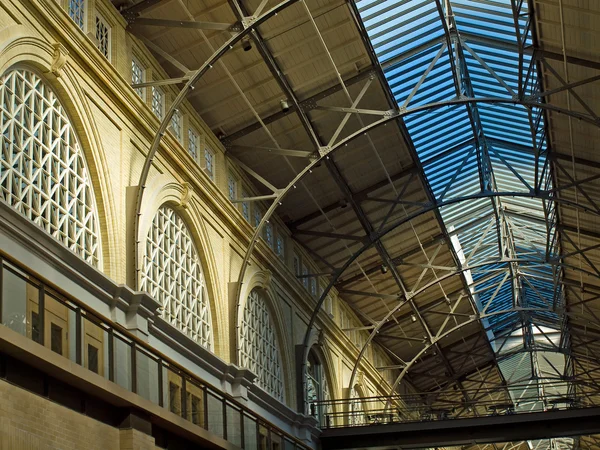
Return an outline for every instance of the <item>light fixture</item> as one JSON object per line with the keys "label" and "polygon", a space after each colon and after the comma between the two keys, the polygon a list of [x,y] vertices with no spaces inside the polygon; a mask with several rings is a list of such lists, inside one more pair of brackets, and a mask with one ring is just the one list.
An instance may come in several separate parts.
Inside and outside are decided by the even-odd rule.
{"label": "light fixture", "polygon": [[246,51],[246,52],[251,50],[252,48],[252,44],[250,38],[246,36],[247,37],[242,38],[242,42],[241,40],[243,50]]}
{"label": "light fixture", "polygon": [[417,321],[417,317],[413,314],[412,316],[411,314],[411,318],[412,322],[416,322]]}
{"label": "light fixture", "polygon": [[280,99],[280,104],[282,112],[288,112],[290,108],[287,99],[282,99],[281,101]]}
{"label": "light fixture", "polygon": [[380,269],[382,274],[386,274],[388,271],[388,269],[386,265],[384,265],[386,264],[382,265]]}

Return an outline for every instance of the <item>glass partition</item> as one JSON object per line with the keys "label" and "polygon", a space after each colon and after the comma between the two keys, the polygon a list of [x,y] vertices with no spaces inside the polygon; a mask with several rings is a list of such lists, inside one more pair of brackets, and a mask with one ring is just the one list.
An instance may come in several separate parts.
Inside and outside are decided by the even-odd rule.
{"label": "glass partition", "polygon": [[100,376],[148,400],[236,445],[248,450],[279,450],[308,449],[301,442],[264,422],[249,409],[175,364],[120,327],[103,320],[81,305],[50,287],[4,256],[0,256],[0,320],[3,325]]}

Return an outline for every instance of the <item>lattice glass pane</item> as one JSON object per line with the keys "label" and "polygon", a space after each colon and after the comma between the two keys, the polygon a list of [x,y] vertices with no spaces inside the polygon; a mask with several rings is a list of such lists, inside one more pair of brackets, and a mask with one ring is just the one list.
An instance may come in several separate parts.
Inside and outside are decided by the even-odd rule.
{"label": "lattice glass pane", "polygon": [[302,282],[305,288],[308,289],[309,287],[309,277],[307,276],[309,272],[307,266],[303,264],[302,267],[302,273],[303,279],[302,277]]}
{"label": "lattice glass pane", "polygon": [[206,149],[205,147],[205,169],[212,180],[214,180],[214,155],[212,151],[207,147]]}
{"label": "lattice glass pane", "polygon": [[349,414],[349,425],[360,425],[366,423],[366,417],[363,403],[358,392],[355,388],[352,388],[350,393]]}
{"label": "lattice glass pane", "polygon": [[158,118],[162,120],[164,112],[164,93],[159,87],[153,86],[152,89],[152,111]]}
{"label": "lattice glass pane", "polygon": [[228,196],[230,200],[231,201],[232,201],[236,199],[237,191],[237,181],[233,175],[229,173],[228,180]]}
{"label": "lattice glass pane", "polygon": [[[250,203],[246,201],[242,203],[242,213],[244,218],[249,222],[250,222]],[[242,191],[242,196],[243,198],[247,198],[250,196],[249,195],[246,191]]]}
{"label": "lattice glass pane", "polygon": [[110,60],[110,28],[104,19],[99,16],[96,16],[96,37],[98,48],[105,57]]}
{"label": "lattice glass pane", "polygon": [[169,207],[163,206],[156,213],[147,237],[142,272],[141,289],[151,294],[162,305],[162,317],[172,325],[206,348],[212,349],[212,338],[210,307],[200,260],[188,228],[180,216]]}
{"label": "lattice glass pane", "polygon": [[265,298],[261,291],[254,289],[248,297],[243,314],[242,322],[239,332],[239,357],[241,366],[248,368],[257,374],[257,385],[264,389],[280,401],[284,401],[284,391],[281,359],[278,342],[273,323],[269,313]]}
{"label": "lattice glass pane", "polygon": [[64,108],[50,87],[35,73],[22,69],[6,72],[0,80],[0,198],[92,265],[98,266],[100,258],[99,225],[91,181],[77,137]]}
{"label": "lattice glass pane", "polygon": [[325,425],[324,415],[332,412],[331,405],[319,405],[314,403],[331,400],[330,394],[323,366],[315,353],[311,351],[307,360],[306,371],[306,402],[307,408],[306,413],[315,416],[321,425]]}
{"label": "lattice glass pane", "polygon": [[83,30],[85,25],[85,0],[69,0],[68,11],[69,15],[77,25],[77,26]]}
{"label": "lattice glass pane", "polygon": [[276,241],[276,252],[279,257],[283,259],[284,259],[284,244],[283,237],[279,235],[278,234]]}
{"label": "lattice glass pane", "polygon": [[269,247],[273,248],[274,241],[273,232],[273,228],[271,224],[269,223],[268,222],[265,228],[265,240],[269,246]]}
{"label": "lattice glass pane", "polygon": [[[144,82],[144,70],[142,66],[136,59],[132,59],[132,84],[140,84]],[[135,88],[135,92],[142,98],[144,98],[144,88],[140,87]]]}
{"label": "lattice glass pane", "polygon": [[176,139],[180,142],[182,141],[182,117],[181,113],[177,109],[173,114],[171,120],[171,129]]}
{"label": "lattice glass pane", "polygon": [[262,213],[258,207],[255,207],[254,212],[254,226],[257,227],[258,227],[262,219]]}
{"label": "lattice glass pane", "polygon": [[198,161],[200,144],[199,143],[199,136],[195,131],[190,128],[188,131],[188,150],[190,154],[195,161]]}

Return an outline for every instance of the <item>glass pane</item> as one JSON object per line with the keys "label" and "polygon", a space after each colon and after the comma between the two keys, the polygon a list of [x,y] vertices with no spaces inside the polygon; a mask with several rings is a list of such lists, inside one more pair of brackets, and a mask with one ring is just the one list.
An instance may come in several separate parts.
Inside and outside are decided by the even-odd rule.
{"label": "glass pane", "polygon": [[217,435],[223,438],[223,404],[222,400],[208,393],[208,430]]}
{"label": "glass pane", "polygon": [[186,381],[186,385],[187,419],[194,424],[205,427],[204,408],[204,394],[203,387],[188,378]]}
{"label": "glass pane", "polygon": [[77,360],[77,347],[76,343],[77,331],[77,317],[76,313],[73,309],[69,308],[68,313],[68,334],[67,332],[68,340],[68,357],[71,361],[76,362]]}
{"label": "glass pane", "polygon": [[66,357],[69,357],[69,340],[67,336],[69,328],[69,309],[64,303],[60,302],[46,293],[44,299],[44,340],[45,346],[54,352]]}
{"label": "glass pane", "polygon": [[136,367],[137,393],[143,397],[157,404],[159,403],[158,382],[158,361],[152,358],[144,352],[136,349]]}
{"label": "glass pane", "polygon": [[232,443],[238,446],[241,446],[241,411],[230,404],[226,404],[227,426],[227,440]]}
{"label": "glass pane", "polygon": [[[38,316],[38,289],[19,276],[6,269],[3,269],[2,302],[2,324],[19,333],[29,337],[36,336],[39,343],[39,329],[37,324]],[[31,322],[32,318],[31,313],[34,313],[33,319],[35,325],[33,331]]]}
{"label": "glass pane", "polygon": [[182,415],[181,400],[182,378],[180,374],[165,366],[163,369],[163,405],[171,412],[178,415]]}
{"label": "glass pane", "polygon": [[282,438],[280,435],[273,431],[271,431],[271,436],[270,434],[271,440],[271,449],[274,450],[283,450],[282,447]]}
{"label": "glass pane", "polygon": [[268,448],[268,432],[267,428],[263,425],[259,425],[259,432],[258,441],[259,449],[262,450],[267,450]]}
{"label": "glass pane", "polygon": [[83,365],[90,370],[108,379],[108,370],[106,362],[108,359],[108,352],[105,353],[106,343],[108,339],[108,334],[104,328],[84,317],[83,316],[82,320],[83,346],[82,344],[83,354]]}
{"label": "glass pane", "polygon": [[255,419],[246,415],[244,417],[244,450],[257,450],[257,425]]}
{"label": "glass pane", "polygon": [[115,382],[126,389],[132,391],[131,363],[131,345],[115,335],[114,340],[114,357]]}
{"label": "glass pane", "polygon": [[295,449],[295,445],[293,442],[288,440],[289,439],[284,439],[284,450],[293,450]]}

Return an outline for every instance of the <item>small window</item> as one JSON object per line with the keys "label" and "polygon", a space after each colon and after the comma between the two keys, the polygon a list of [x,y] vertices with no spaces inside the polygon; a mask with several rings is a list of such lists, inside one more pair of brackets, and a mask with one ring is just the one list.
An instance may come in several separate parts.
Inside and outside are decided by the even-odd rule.
{"label": "small window", "polygon": [[294,253],[293,260],[293,264],[294,274],[297,276],[301,275],[300,268],[300,259],[298,255]]}
{"label": "small window", "polygon": [[98,359],[98,348],[90,344],[88,344],[87,354],[88,358],[88,369],[94,372],[94,373],[98,373],[99,368]]}
{"label": "small window", "polygon": [[[140,84],[144,82],[144,70],[142,65],[137,59],[133,58],[132,61],[132,85]],[[137,95],[144,99],[144,87],[136,87],[135,91]]]}
{"label": "small window", "polygon": [[[246,220],[246,221],[250,222],[250,204],[248,201],[244,201],[243,203],[242,201],[242,212],[243,216]],[[246,198],[250,197],[250,196],[247,191],[243,190],[242,193],[242,198]]]}
{"label": "small window", "polygon": [[188,394],[191,396],[191,422],[197,425],[201,425],[201,419],[202,421],[201,413],[202,409],[201,402],[200,398],[192,394]]}
{"label": "small window", "polygon": [[210,178],[213,182],[215,177],[214,173],[215,175],[214,169],[215,171],[214,162],[214,154],[212,150],[208,147],[206,147],[204,156],[205,160],[205,169]]}
{"label": "small window", "polygon": [[302,273],[303,279],[302,277],[302,282],[305,288],[308,289],[309,287],[309,279],[307,276],[309,272],[307,266],[303,264],[302,267]]}
{"label": "small window", "polygon": [[188,151],[194,160],[197,162],[199,157],[200,141],[199,135],[191,128],[189,128],[188,133]]}
{"label": "small window", "polygon": [[85,0],[69,0],[68,11],[69,15],[79,28],[83,30],[85,27]]}
{"label": "small window", "polygon": [[182,141],[182,117],[181,113],[177,110],[176,109],[172,116],[171,121],[171,130],[175,138],[181,143]]}
{"label": "small window", "polygon": [[267,223],[265,229],[265,240],[269,247],[273,248],[274,243],[273,232],[273,226],[269,223]]}
{"label": "small window", "polygon": [[62,333],[63,329],[59,326],[51,322],[50,337],[50,346],[51,350],[61,355],[62,355],[63,343],[63,338]]}
{"label": "small window", "polygon": [[[329,295],[328,295],[325,300],[324,306],[325,310],[329,315],[333,315],[333,301],[331,296]],[[322,296],[322,291],[321,294]]]}
{"label": "small window", "polygon": [[276,254],[282,259],[284,259],[284,241],[282,236],[278,234],[276,240]]}
{"label": "small window", "polygon": [[165,104],[164,93],[159,87],[153,85],[152,90],[152,110],[155,115],[161,120],[162,120],[164,113],[164,108]]}
{"label": "small window", "polygon": [[230,200],[230,201],[234,201],[236,199],[237,195],[237,180],[233,174],[229,172],[228,179],[228,196]]}
{"label": "small window", "polygon": [[310,279],[310,291],[312,296],[316,297],[317,295],[317,281],[314,277]]}
{"label": "small window", "polygon": [[101,16],[97,15],[96,18],[96,33],[95,35],[97,43],[98,48],[105,57],[110,61],[110,28],[105,20]]}
{"label": "small window", "polygon": [[254,214],[254,226],[257,227],[258,227],[262,219],[262,213],[258,207],[255,207]]}

